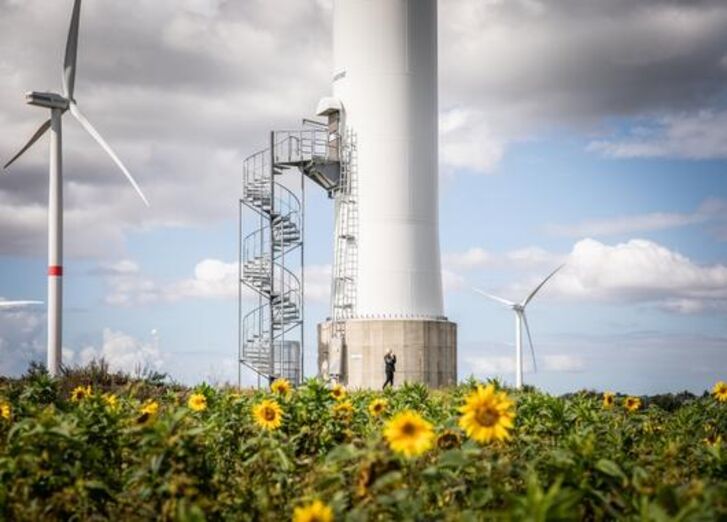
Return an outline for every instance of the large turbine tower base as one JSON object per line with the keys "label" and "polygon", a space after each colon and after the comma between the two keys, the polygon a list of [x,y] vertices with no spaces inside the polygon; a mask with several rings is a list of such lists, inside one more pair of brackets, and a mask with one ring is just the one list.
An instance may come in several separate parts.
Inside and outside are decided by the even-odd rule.
{"label": "large turbine tower base", "polygon": [[385,381],[384,355],[390,348],[397,357],[395,377],[395,387],[405,383],[422,383],[431,388],[454,386],[457,380],[457,324],[446,320],[422,319],[348,319],[344,324],[343,344],[339,346],[332,339],[333,323],[329,321],[318,325],[318,359],[320,372],[325,379],[340,370],[340,382],[353,389],[380,389]]}

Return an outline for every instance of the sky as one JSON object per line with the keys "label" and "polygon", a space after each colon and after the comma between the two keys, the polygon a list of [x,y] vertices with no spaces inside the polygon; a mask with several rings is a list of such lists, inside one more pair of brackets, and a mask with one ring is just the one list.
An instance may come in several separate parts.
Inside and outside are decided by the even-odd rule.
{"label": "sky", "polygon": [[[727,374],[727,4],[723,0],[439,0],[440,227],[446,315],[458,324],[459,377],[514,379],[514,319],[511,311],[472,292],[472,286],[518,301],[557,265],[567,265],[527,307],[538,363],[537,373],[526,357],[525,382],[556,394],[587,388],[642,393],[703,391]],[[65,272],[64,363],[74,365],[102,356],[116,369],[152,368],[188,385],[203,381],[219,384],[237,381],[237,220],[243,157],[264,148],[270,129],[296,128],[331,90],[331,0],[94,0],[83,3],[75,96],[82,110],[125,162],[152,204],[146,208],[111,161],[71,117],[64,118]],[[61,67],[72,1],[0,0],[0,159],[8,160],[47,116],[41,109],[24,104],[27,90],[61,90]],[[46,299],[48,142],[46,137],[0,177],[0,300]],[[315,372],[315,324],[327,316],[334,208],[324,193],[309,183],[306,227],[306,374]],[[20,375],[32,360],[45,361],[45,308],[0,309],[0,375]],[[243,384],[255,384],[255,376],[245,370]]]}

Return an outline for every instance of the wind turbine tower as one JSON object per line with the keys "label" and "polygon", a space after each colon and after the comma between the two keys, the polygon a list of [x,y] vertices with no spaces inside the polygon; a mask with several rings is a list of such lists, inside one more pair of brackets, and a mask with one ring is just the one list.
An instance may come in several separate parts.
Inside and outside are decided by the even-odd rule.
{"label": "wind turbine tower", "polygon": [[49,203],[48,214],[48,260],[47,367],[51,375],[57,375],[62,362],[62,293],[63,259],[63,208],[62,185],[62,117],[67,110],[107,153],[119,168],[148,207],[148,202],[133,177],[103,138],[81,112],[74,97],[81,0],[75,0],[73,7],[63,66],[62,94],[35,91],[26,93],[26,103],[50,110],[50,118],[43,123],[19,152],[4,165],[5,170],[22,155],[50,129]]}
{"label": "wind turbine tower", "polygon": [[515,314],[515,322],[516,338],[515,347],[516,389],[521,389],[523,384],[522,330],[524,325],[531,351],[534,371],[537,371],[537,366],[534,348],[525,310],[527,306],[535,296],[541,289],[564,265],[562,265],[551,273],[522,301],[518,303],[490,294],[475,288],[474,291],[511,309]]}
{"label": "wind turbine tower", "polygon": [[243,190],[240,245],[241,285],[260,297],[255,309],[240,315],[240,363],[265,376],[301,374],[299,342],[284,334],[301,326],[304,285],[300,263],[286,255],[302,249],[302,190],[291,197],[290,184],[282,184],[283,174],[294,167],[325,190],[334,202],[335,224],[330,316],[318,326],[318,374],[356,388],[380,388],[385,380],[384,355],[389,348],[397,355],[396,382],[421,382],[436,388],[456,383],[456,324],[447,320],[443,309],[438,220],[438,159],[437,0],[333,0],[333,62],[331,94],[321,99],[316,112],[325,122],[305,120],[302,131],[272,131],[269,148],[247,157],[243,170]]}

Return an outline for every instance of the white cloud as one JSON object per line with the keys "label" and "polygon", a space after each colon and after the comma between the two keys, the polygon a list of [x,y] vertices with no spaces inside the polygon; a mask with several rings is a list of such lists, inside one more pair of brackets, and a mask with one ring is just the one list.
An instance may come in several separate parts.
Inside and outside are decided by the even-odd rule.
{"label": "white cloud", "polygon": [[579,372],[583,370],[585,366],[585,361],[583,357],[564,354],[556,354],[554,355],[546,355],[542,357],[542,364],[539,363],[543,370],[557,372]]}
{"label": "white cloud", "polygon": [[[104,276],[109,290],[105,298],[107,304],[118,306],[128,306],[150,304],[161,302],[175,302],[191,299],[238,299],[238,267],[236,262],[227,262],[216,259],[204,259],[196,264],[193,270],[193,277],[171,282],[160,282],[144,275],[136,262],[131,260],[124,260],[113,265],[105,265],[93,272]],[[331,265],[307,265],[306,269],[305,294],[310,302],[329,303],[331,283]],[[253,297],[252,291],[243,287],[243,297]]]}
{"label": "white cloud", "polygon": [[589,144],[588,149],[612,158],[682,158],[696,160],[717,158],[722,159],[727,158],[727,111],[703,110],[695,113],[667,116],[656,120],[652,126],[638,128],[623,138],[594,141]]}
{"label": "white cloud", "polygon": [[82,366],[87,364],[94,360],[102,359],[107,362],[111,371],[119,371],[134,374],[146,369],[157,371],[162,370],[164,365],[164,357],[160,350],[155,336],[149,341],[143,341],[123,332],[105,328],[102,333],[101,347],[85,346],[78,351],[64,351],[64,364],[78,364]]}
{"label": "white cloud", "polygon": [[624,216],[600,220],[590,220],[572,225],[553,225],[546,227],[547,231],[553,235],[569,237],[583,237],[616,235],[663,230],[699,223],[706,221],[706,216],[695,214],[669,213],[656,213],[628,216]]}
{"label": "white cloud", "polygon": [[[498,295],[518,299],[528,294],[554,268],[564,262],[565,266],[543,289],[540,293],[567,299],[601,302],[651,303],[666,311],[684,313],[696,313],[727,308],[727,266],[721,264],[701,265],[681,254],[647,239],[635,239],[610,246],[593,239],[584,239],[575,243],[570,253],[565,255],[534,247],[515,250],[503,254],[471,255],[479,249],[471,249],[461,254],[449,254],[445,256],[445,266],[451,266],[450,277],[458,277],[463,281],[460,271],[484,268],[516,269],[528,271],[528,277],[504,289],[491,289]],[[711,200],[701,205],[697,215],[722,209],[719,200]]]}
{"label": "white cloud", "polygon": [[17,375],[25,371],[31,361],[45,361],[45,307],[24,307],[22,308],[8,308],[0,309],[0,375]]}
{"label": "white cloud", "polygon": [[488,124],[488,120],[485,115],[475,110],[457,108],[442,112],[440,119],[440,138],[441,142],[440,159],[446,170],[451,171],[459,169],[467,169],[482,173],[491,173],[503,157],[505,146],[504,139],[496,135]]}
{"label": "white cloud", "polygon": [[648,240],[636,239],[610,246],[591,239],[585,239],[575,244],[563,271],[556,276],[544,291],[570,298],[600,301],[633,302],[654,302],[666,308],[686,312],[701,309],[694,302],[699,302],[703,306],[723,306],[727,297],[727,266],[719,264],[706,266],[697,264],[687,257]]}
{"label": "white cloud", "polygon": [[454,269],[465,270],[484,267],[494,262],[494,256],[490,253],[479,247],[473,247],[464,252],[458,253],[446,253],[443,257],[443,264]]}
{"label": "white cloud", "polygon": [[[504,376],[509,379],[515,371],[515,360],[514,352],[512,356],[497,355],[489,356],[470,356],[464,358],[464,363],[469,367],[470,371],[476,375],[487,377],[496,376]],[[541,356],[536,355],[539,372],[579,372],[583,370],[585,365],[585,361],[582,357],[568,354],[549,354]],[[527,373],[533,373],[533,369],[532,362],[528,354],[525,354],[528,358],[524,360],[523,370]]]}
{"label": "white cloud", "polygon": [[452,275],[457,272],[488,268],[512,268],[525,269],[549,267],[554,267],[563,262],[564,256],[549,252],[542,248],[534,246],[530,246],[501,253],[495,253],[487,251],[479,247],[474,247],[462,252],[445,253],[443,257],[443,264]]}

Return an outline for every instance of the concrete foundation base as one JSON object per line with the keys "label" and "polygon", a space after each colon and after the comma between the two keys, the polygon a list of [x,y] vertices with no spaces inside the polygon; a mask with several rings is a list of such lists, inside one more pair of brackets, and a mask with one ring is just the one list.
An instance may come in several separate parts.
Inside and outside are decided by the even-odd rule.
{"label": "concrete foundation base", "polygon": [[331,374],[340,374],[342,382],[348,387],[356,389],[380,389],[385,381],[384,355],[390,348],[397,357],[395,386],[408,382],[421,382],[432,388],[455,385],[457,377],[457,324],[444,320],[352,319],[345,323],[345,343],[341,346],[331,339],[331,322],[318,324],[318,360],[319,372],[325,379]]}

